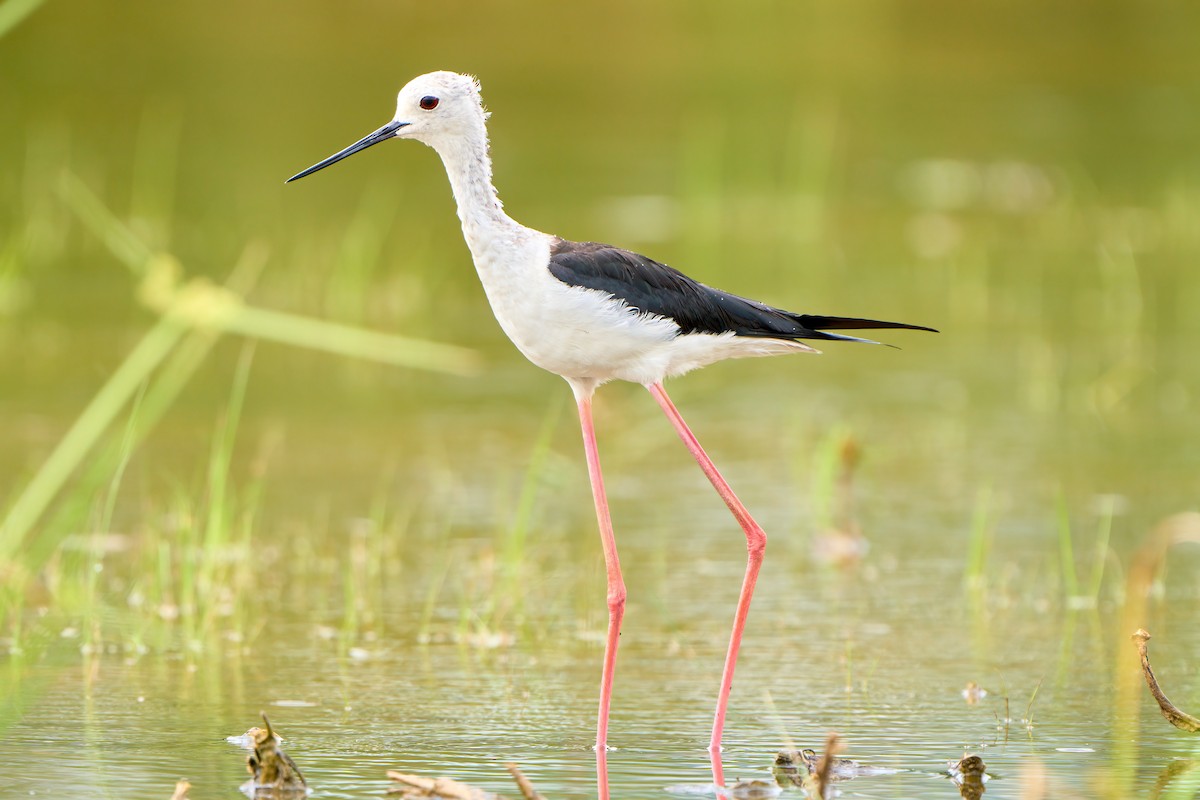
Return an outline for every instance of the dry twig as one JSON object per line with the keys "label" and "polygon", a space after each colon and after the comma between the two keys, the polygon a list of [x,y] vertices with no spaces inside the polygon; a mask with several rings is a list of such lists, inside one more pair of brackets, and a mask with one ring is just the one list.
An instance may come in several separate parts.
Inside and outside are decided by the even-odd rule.
{"label": "dry twig", "polygon": [[502,796],[490,793],[476,787],[445,777],[434,779],[388,769],[387,774],[388,778],[404,785],[388,788],[388,794],[414,798],[445,798],[445,800],[508,800]]}
{"label": "dry twig", "polygon": [[524,800],[544,800],[544,798],[539,794],[525,775],[523,774],[515,763],[510,762],[505,764],[505,766],[512,776],[521,793]]}
{"label": "dry twig", "polygon": [[836,754],[840,749],[840,736],[835,732],[830,732],[825,743],[824,749],[814,774],[816,794],[818,798],[824,798],[829,781]]}
{"label": "dry twig", "polygon": [[1138,650],[1145,679],[1151,693],[1158,704],[1162,714],[1173,726],[1189,732],[1200,732],[1200,720],[1184,712],[1174,705],[1162,692],[1150,664],[1146,642],[1152,637],[1146,630],[1140,628],[1131,636]]}
{"label": "dry twig", "polygon": [[[398,795],[405,798],[441,798],[445,800],[509,800],[502,795],[490,793],[476,787],[445,777],[435,779],[388,769],[387,777],[401,785],[388,788],[388,795]],[[544,800],[515,763],[506,763],[506,767],[516,783],[524,800]]]}

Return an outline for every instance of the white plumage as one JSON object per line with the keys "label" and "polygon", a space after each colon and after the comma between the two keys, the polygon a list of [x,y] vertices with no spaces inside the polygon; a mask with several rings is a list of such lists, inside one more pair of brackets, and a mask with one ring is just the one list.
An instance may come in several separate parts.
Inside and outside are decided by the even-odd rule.
{"label": "white plumage", "polygon": [[590,402],[596,387],[613,378],[645,384],[744,531],[747,544],[747,564],[725,661],[709,746],[715,783],[723,785],[720,745],[728,699],[742,635],[767,538],[706,455],[665,392],[661,381],[723,359],[816,351],[800,339],[870,341],[826,331],[831,329],[921,327],[866,319],[797,314],[703,286],[664,264],[603,244],[570,242],[520,225],[506,214],[493,186],[484,109],[476,80],[451,72],[435,72],[415,78],[398,93],[395,119],[370,135],[290,179],[303,177],[391,137],[414,139],[434,148],[445,164],[469,250],[492,309],[502,329],[531,362],[568,380],[576,397],[607,571],[609,616],[597,727],[597,774],[601,800],[608,800],[606,741],[615,662],[626,596],[599,463]]}

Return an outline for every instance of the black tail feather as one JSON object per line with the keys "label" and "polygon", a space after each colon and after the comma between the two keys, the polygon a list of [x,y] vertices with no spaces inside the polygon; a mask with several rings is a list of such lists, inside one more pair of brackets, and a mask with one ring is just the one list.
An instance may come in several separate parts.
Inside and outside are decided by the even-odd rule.
{"label": "black tail feather", "polygon": [[930,332],[940,332],[936,329],[924,326],[902,323],[860,318],[839,317],[805,314],[800,314],[795,317],[798,322],[805,327],[813,330],[864,329],[903,329],[918,330]]}

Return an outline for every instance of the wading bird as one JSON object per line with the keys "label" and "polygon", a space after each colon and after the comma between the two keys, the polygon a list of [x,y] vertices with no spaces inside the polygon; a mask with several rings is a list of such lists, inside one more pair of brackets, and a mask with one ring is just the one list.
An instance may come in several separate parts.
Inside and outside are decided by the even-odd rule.
{"label": "wading bird", "polygon": [[748,560],[723,670],[709,748],[717,784],[722,784],[719,755],[727,704],[742,636],[767,537],[734,493],[683,420],[663,387],[663,380],[724,359],[817,351],[801,340],[871,341],[828,331],[844,329],[899,328],[933,330],[920,326],[874,320],[794,313],[708,287],[667,266],[633,252],[605,244],[571,241],[525,227],[506,215],[493,184],[484,107],[478,82],[471,77],[441,70],[415,78],[398,93],[396,117],[371,134],[289,179],[294,181],[390,138],[413,139],[432,147],[441,157],[449,178],[465,238],[490,305],[503,331],[531,362],[566,379],[575,395],[607,572],[608,626],[600,693],[596,745],[602,799],[606,797],[605,756],[613,675],[626,596],[597,451],[591,406],[595,388],[611,380],[633,381],[646,387],[745,532]]}

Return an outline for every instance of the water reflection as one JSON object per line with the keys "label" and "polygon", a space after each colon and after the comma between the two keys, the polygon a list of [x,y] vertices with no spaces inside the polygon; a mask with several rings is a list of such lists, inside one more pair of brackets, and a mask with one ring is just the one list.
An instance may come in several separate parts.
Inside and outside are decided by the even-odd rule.
{"label": "water reflection", "polygon": [[957,762],[951,762],[949,772],[952,781],[958,788],[962,798],[966,800],[979,800],[985,792],[985,782],[991,778],[986,772],[986,766],[981,758],[975,755],[967,755]]}
{"label": "water reflection", "polygon": [[1148,797],[1152,800],[1167,795],[1168,788],[1179,779],[1192,774],[1200,767],[1200,761],[1192,759],[1177,759],[1169,762],[1160,772]]}

